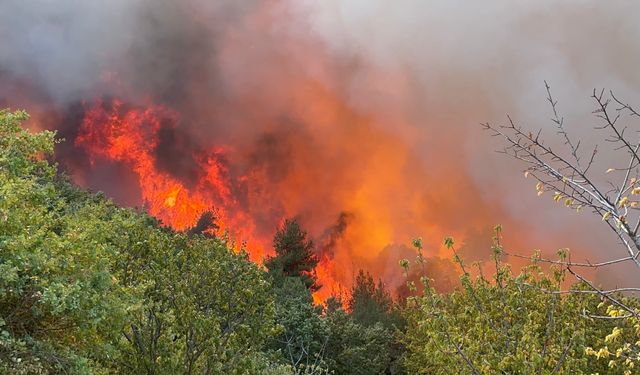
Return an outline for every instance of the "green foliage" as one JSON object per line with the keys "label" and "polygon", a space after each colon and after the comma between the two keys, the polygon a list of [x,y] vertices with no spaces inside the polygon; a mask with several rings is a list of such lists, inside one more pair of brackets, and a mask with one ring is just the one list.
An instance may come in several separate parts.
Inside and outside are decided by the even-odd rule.
{"label": "green foliage", "polygon": [[271,342],[270,347],[282,357],[283,361],[294,369],[296,374],[321,374],[327,372],[328,365],[325,358],[326,348],[330,334],[326,321],[321,314],[321,307],[315,306],[310,293],[302,279],[295,277],[285,277],[275,289],[276,295],[276,320],[280,328],[280,332]]}
{"label": "green foliage", "polygon": [[391,297],[381,282],[375,283],[372,276],[361,271],[358,276],[349,300],[350,313],[345,312],[342,308],[342,303],[336,299],[329,300],[324,315],[321,307],[314,305],[311,294],[317,284],[313,275],[317,260],[313,255],[311,241],[306,239],[306,234],[295,221],[287,221],[274,237],[275,256],[267,260],[266,265],[272,278],[276,297],[276,315],[281,331],[271,342],[271,347],[296,374],[369,374],[400,373],[399,361],[400,351],[396,330],[401,325],[401,317]]}
{"label": "green foliage", "polygon": [[0,116],[0,373],[32,374],[63,373],[120,373],[143,374],[204,373],[253,373],[276,374],[291,373],[292,369],[278,365],[262,351],[266,340],[276,333],[274,304],[269,284],[263,271],[248,260],[246,254],[234,254],[223,241],[194,234],[180,234],[159,226],[155,220],[132,210],[118,208],[100,196],[81,191],[58,176],[55,166],[49,164],[45,158],[54,148],[54,134],[49,132],[32,134],[20,128],[20,122],[26,119],[26,114],[1,111]]}
{"label": "green foliage", "polygon": [[509,267],[500,261],[502,252],[498,231],[494,248],[495,273],[492,279],[487,279],[479,268],[474,279],[455,251],[453,239],[448,238],[445,245],[454,251],[454,258],[462,270],[462,288],[447,295],[438,294],[430,287],[428,278],[424,277],[425,290],[423,295],[410,298],[405,313],[408,323],[405,341],[407,346],[406,365],[410,373],[446,374],[455,369],[462,373],[479,374],[510,373],[544,374],[561,373],[572,374],[606,372],[606,368],[584,354],[585,343],[597,341],[599,336],[609,328],[606,322],[585,318],[579,315],[583,311],[593,310],[600,300],[591,294],[574,294],[562,295],[557,293],[565,275],[560,269],[553,269],[551,278],[535,262],[522,270],[518,276],[514,276]]}
{"label": "green foliage", "polygon": [[312,291],[318,290],[320,286],[317,282],[317,278],[315,274],[315,268],[319,261],[317,257],[314,253],[314,248],[313,241],[307,238],[307,234],[300,226],[296,220],[287,219],[278,230],[274,237],[273,244],[276,255],[265,260],[265,266],[269,271],[277,280],[281,278],[294,277],[300,278],[308,289]]}
{"label": "green foliage", "polygon": [[349,298],[346,304],[350,311],[344,311],[342,302],[337,297],[332,297],[326,302],[324,319],[328,327],[330,334],[326,349],[326,356],[329,367],[335,374],[399,374],[404,373],[400,360],[402,348],[399,338],[400,330],[405,326],[397,306],[381,281],[376,283],[370,274],[360,270],[357,276]]}
{"label": "green foliage", "polygon": [[397,374],[402,373],[398,359],[396,332],[385,327],[381,322],[365,325],[358,323],[354,317],[338,307],[328,309],[326,318],[331,334],[327,350],[327,356],[331,362],[331,369],[337,374]]}
{"label": "green foliage", "polygon": [[613,322],[613,327],[601,341],[585,348],[585,353],[597,359],[608,367],[608,373],[618,373],[626,375],[635,374],[640,366],[640,319],[637,314],[638,308],[638,302],[635,298],[624,297],[620,295],[612,295],[615,299],[615,303],[611,300],[606,300],[598,305],[599,311],[605,311],[598,319],[603,319],[610,318]]}
{"label": "green foliage", "polygon": [[123,332],[125,339],[122,343],[123,356],[120,368],[130,369],[130,373],[243,373],[259,353],[265,341],[274,331],[274,307],[269,291],[269,285],[261,271],[244,257],[235,255],[221,242],[200,236],[190,237],[183,235],[156,231],[137,238],[136,231],[131,228],[126,233],[130,236],[129,243],[135,250],[127,253],[127,258],[121,265],[123,278],[128,284],[135,285],[142,295],[144,303],[133,312]]}
{"label": "green foliage", "polygon": [[307,234],[295,220],[286,220],[275,234],[273,242],[275,255],[266,259],[265,264],[272,281],[272,287],[276,297],[276,321],[280,329],[278,334],[270,342],[269,348],[280,357],[283,363],[290,367],[297,374],[321,374],[328,373],[328,365],[326,355],[326,349],[330,334],[326,320],[322,315],[322,308],[314,305],[311,293],[319,288],[315,274],[315,270],[318,260],[314,253],[313,242],[307,238]]}
{"label": "green foliage", "polygon": [[391,329],[402,326],[402,320],[395,305],[391,296],[380,279],[376,284],[372,275],[361,270],[356,277],[355,283],[351,291],[351,296],[348,302],[348,307],[355,322],[365,326],[370,326],[379,323],[386,328]]}
{"label": "green foliage", "polygon": [[43,373],[70,370],[77,373],[89,372],[94,362],[109,358],[113,350],[111,345],[126,314],[130,300],[128,290],[118,285],[110,268],[111,261],[119,250],[109,244],[96,241],[88,233],[102,224],[93,218],[90,213],[104,209],[104,203],[90,202],[80,205],[71,205],[60,192],[60,184],[55,178],[56,169],[43,158],[53,150],[55,136],[50,132],[32,134],[20,128],[20,122],[27,118],[23,112],[10,113],[0,110],[0,369],[12,373]]}

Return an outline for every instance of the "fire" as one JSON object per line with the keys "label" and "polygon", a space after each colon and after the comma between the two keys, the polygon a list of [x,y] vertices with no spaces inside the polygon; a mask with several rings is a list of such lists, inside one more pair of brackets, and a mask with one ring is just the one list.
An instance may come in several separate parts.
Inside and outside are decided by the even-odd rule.
{"label": "fire", "polygon": [[[441,246],[443,236],[452,235],[470,260],[490,260],[491,227],[501,222],[512,246],[526,254],[532,245],[550,251],[558,245],[589,248],[580,235],[550,234],[530,230],[541,212],[529,212],[496,174],[499,167],[490,157],[485,164],[481,129],[471,126],[493,112],[494,98],[487,95],[479,81],[467,81],[470,76],[457,74],[463,64],[442,64],[442,54],[434,53],[430,64],[388,64],[394,53],[368,56],[366,42],[354,50],[342,48],[361,39],[332,44],[309,25],[309,14],[285,1],[211,3],[188,0],[179,2],[144,2],[132,12],[126,1],[91,22],[73,12],[56,13],[18,26],[15,43],[7,44],[8,66],[0,66],[0,107],[25,108],[33,117],[28,126],[35,130],[52,129],[67,141],[58,145],[55,158],[80,186],[103,191],[121,206],[143,206],[152,215],[179,231],[195,226],[203,212],[213,211],[217,222],[216,234],[235,240],[234,248],[245,247],[253,261],[259,262],[272,251],[271,239],[282,218],[297,217],[316,243],[320,261],[316,271],[323,288],[313,296],[317,302],[349,288],[360,268],[384,280],[393,293],[404,281],[397,261],[416,255],[408,245],[414,237],[423,236],[427,256],[449,258],[452,254]],[[113,2],[89,9],[110,10]],[[570,233],[583,233],[579,224]]]}
{"label": "fire", "polygon": [[145,109],[127,108],[121,101],[115,100],[110,103],[99,102],[88,108],[75,141],[76,146],[86,149],[92,159],[100,157],[125,164],[137,175],[143,201],[149,213],[177,230],[185,230],[195,225],[199,217],[207,210],[216,210],[217,235],[221,235],[226,231],[241,238],[251,244],[251,259],[260,259],[264,254],[262,243],[251,237],[253,225],[251,220],[239,210],[230,190],[230,182],[226,177],[226,168],[222,163],[223,148],[211,149],[204,154],[196,156],[203,176],[195,186],[186,186],[184,182],[157,168],[154,154],[162,127],[175,127],[178,120],[178,114],[162,106],[151,106]]}
{"label": "fire", "polygon": [[[292,16],[278,7],[278,1],[257,2],[224,27],[206,17],[199,7],[184,6],[190,2],[173,2],[169,8],[152,6],[140,12],[136,30],[117,53],[97,56],[100,63],[74,79],[83,89],[69,91],[67,96],[58,98],[57,91],[49,92],[47,82],[59,83],[57,79],[40,82],[38,73],[9,85],[1,74],[2,87],[8,87],[9,105],[24,107],[34,113],[38,128],[55,130],[68,141],[59,145],[56,157],[79,185],[103,191],[121,205],[142,205],[153,216],[179,231],[195,226],[203,212],[213,211],[218,226],[214,231],[235,241],[235,248],[245,247],[253,261],[259,262],[272,252],[272,236],[283,218],[297,217],[316,243],[320,261],[316,271],[322,288],[314,297],[317,302],[348,289],[361,268],[386,281],[392,292],[404,282],[397,261],[416,255],[406,246],[414,237],[423,236],[429,256],[451,256],[440,245],[445,234],[470,244],[498,221],[507,226],[504,207],[497,198],[484,195],[473,176],[462,139],[468,139],[467,128],[452,127],[448,116],[432,116],[433,103],[423,109],[423,92],[416,89],[415,75],[403,69],[383,69],[358,58],[336,59],[324,43],[305,33],[286,31]],[[506,231],[526,243],[527,232],[515,234],[513,224]]]}
{"label": "fire", "polygon": [[[187,230],[195,225],[204,211],[215,211],[218,237],[226,234],[246,249],[253,261],[260,262],[272,251],[271,240],[278,223],[285,217],[298,217],[318,246],[320,260],[316,272],[322,287],[314,296],[316,303],[349,289],[358,269],[366,269],[398,286],[401,282],[398,258],[412,256],[406,250],[386,254],[384,249],[390,245],[407,242],[416,235],[432,235],[436,244],[446,232],[436,223],[448,214],[440,212],[440,196],[432,197],[438,186],[430,186],[431,180],[417,155],[413,154],[403,140],[389,131],[393,126],[381,126],[355,110],[324,86],[311,80],[290,87],[295,101],[289,103],[290,119],[303,125],[293,129],[277,123],[259,124],[254,133],[240,141],[209,139],[199,144],[166,134],[186,134],[192,119],[165,105],[128,103],[117,99],[85,102],[83,116],[73,143],[76,148],[85,150],[93,164],[100,160],[119,164],[134,174],[142,203],[150,214],[177,230]],[[168,160],[188,159],[188,165],[177,164],[171,168],[162,168],[161,157]],[[335,220],[349,217],[338,230]],[[457,195],[456,189],[448,188],[445,196]],[[181,175],[184,169],[194,170],[189,176]],[[463,187],[466,181],[460,181],[456,186]],[[167,140],[173,143],[167,152]]]}
{"label": "fire", "polygon": [[[216,235],[229,234],[245,243],[251,259],[259,262],[264,256],[270,239],[258,239],[255,234],[255,226],[252,220],[239,206],[231,191],[231,183],[227,168],[222,162],[225,147],[211,148],[203,154],[194,155],[202,172],[202,176],[194,186],[187,186],[184,182],[157,168],[154,154],[162,127],[176,127],[179,120],[178,114],[164,106],[151,106],[147,108],[129,108],[118,99],[108,103],[101,101],[87,107],[75,145],[88,151],[92,161],[99,157],[124,164],[136,174],[143,201],[149,213],[177,230],[185,230],[194,226],[204,211],[216,210]],[[314,301],[319,304],[342,287],[334,280],[331,271],[333,267],[329,258],[324,255],[317,269],[317,275],[323,287],[320,291],[314,294]],[[247,181],[248,177],[244,176],[238,180]]]}

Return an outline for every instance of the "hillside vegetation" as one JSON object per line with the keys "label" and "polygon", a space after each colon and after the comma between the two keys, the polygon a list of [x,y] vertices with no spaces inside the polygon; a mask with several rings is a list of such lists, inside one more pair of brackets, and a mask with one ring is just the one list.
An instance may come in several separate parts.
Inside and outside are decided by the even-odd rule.
{"label": "hillside vegetation", "polygon": [[[395,301],[383,283],[361,270],[347,296],[332,297],[322,306],[313,305],[312,294],[319,286],[313,270],[317,263],[313,243],[296,220],[286,220],[274,235],[274,256],[265,260],[264,268],[249,261],[244,251],[234,252],[227,239],[213,237],[198,227],[181,234],[164,226],[143,212],[117,206],[103,196],[85,191],[71,184],[49,160],[57,139],[52,132],[29,133],[20,126],[28,117],[24,112],[0,111],[0,373],[15,374],[448,374],[557,374],[634,373],[639,354],[634,350],[640,325],[582,283],[571,288],[585,293],[562,293],[566,271],[562,267],[542,269],[534,256],[531,265],[516,273],[504,262],[498,226],[494,243],[494,269],[486,276],[456,256],[453,239],[446,240],[462,275],[458,288],[450,293],[436,293],[427,273],[420,240],[414,241],[416,259],[402,261],[397,270],[406,273],[411,297]],[[636,306],[636,300],[619,297],[628,306]],[[420,282],[410,281],[409,274],[421,274]],[[592,317],[605,314],[610,320]]]}

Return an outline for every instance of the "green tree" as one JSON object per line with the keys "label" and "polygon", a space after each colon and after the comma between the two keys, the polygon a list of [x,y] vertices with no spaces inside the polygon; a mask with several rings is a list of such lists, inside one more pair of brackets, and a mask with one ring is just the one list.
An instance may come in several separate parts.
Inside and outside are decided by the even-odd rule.
{"label": "green tree", "polygon": [[[477,277],[472,277],[463,261],[456,255],[452,238],[445,241],[446,246],[454,251],[454,261],[462,268],[461,289],[445,295],[439,294],[430,286],[430,281],[425,274],[422,279],[425,287],[423,295],[409,298],[405,313],[408,323],[405,339],[407,348],[406,365],[409,373],[448,374],[454,368],[460,373],[479,374],[511,373],[534,374],[587,374],[607,371],[605,367],[584,353],[585,344],[595,340],[612,327],[608,322],[581,316],[580,311],[592,311],[599,303],[597,296],[588,293],[562,294],[559,289],[564,279],[564,271],[559,267],[552,268],[550,276],[543,271],[533,256],[533,263],[516,276],[512,274],[510,267],[501,262],[502,247],[499,242],[499,231],[494,248],[495,273],[492,278],[485,277],[482,268],[478,265]],[[418,264],[423,263],[421,242],[415,241],[418,252]],[[404,260],[401,265],[408,271],[409,262]],[[585,291],[586,286],[578,285],[573,289]],[[566,253],[560,252],[561,260],[565,259]]]}
{"label": "green tree", "polygon": [[301,279],[306,287],[312,291],[317,291],[320,287],[315,273],[315,269],[319,260],[314,251],[314,245],[312,240],[308,239],[306,231],[303,230],[295,219],[287,219],[275,234],[273,242],[274,249],[276,254],[266,259],[264,263],[270,274],[277,279],[283,277],[296,277]]}
{"label": "green tree", "polygon": [[[275,331],[273,300],[269,291],[270,286],[263,272],[250,262],[244,254],[238,255],[232,253],[222,241],[201,236],[191,236],[163,232],[149,233],[138,239],[129,229],[131,245],[139,247],[124,264],[123,275],[131,271],[127,281],[136,285],[144,294],[144,303],[134,311],[124,331],[123,349],[128,354],[123,357],[122,368],[128,368],[131,373],[185,373],[244,373],[254,365],[253,361],[259,356],[265,342]],[[149,244],[152,252],[146,251]]]}
{"label": "green tree", "polygon": [[300,278],[288,277],[283,280],[281,285],[275,289],[276,297],[276,309],[277,321],[281,331],[272,341],[271,347],[281,355],[285,363],[289,365],[294,369],[296,374],[320,374],[327,373],[328,367],[326,352],[328,343],[330,339],[330,332],[326,320],[322,315],[322,308],[313,304],[312,296],[306,286]]}
{"label": "green tree", "polygon": [[357,276],[347,301],[348,312],[343,309],[340,300],[334,297],[326,302],[326,319],[331,333],[327,353],[333,372],[340,374],[398,374],[403,372],[400,362],[402,347],[399,341],[399,334],[404,325],[398,307],[380,279],[376,284],[372,275],[360,270]]}
{"label": "green tree", "polygon": [[402,327],[402,320],[398,310],[390,294],[381,279],[376,283],[373,277],[370,273],[360,270],[356,278],[348,303],[350,314],[354,321],[362,325],[371,326],[377,323],[381,323],[385,327],[390,329]]}
{"label": "green tree", "polygon": [[17,373],[43,373],[58,372],[89,373],[115,354],[111,342],[116,341],[129,305],[133,303],[129,291],[118,283],[110,268],[119,250],[111,244],[98,242],[88,234],[97,228],[106,229],[93,213],[106,209],[102,202],[88,200],[72,205],[62,193],[74,191],[64,181],[56,180],[56,169],[43,158],[54,150],[54,134],[50,132],[32,134],[21,128],[20,123],[28,118],[24,112],[0,111],[0,372]]}
{"label": "green tree", "polygon": [[327,372],[326,349],[330,334],[326,321],[322,315],[322,307],[314,305],[311,293],[319,288],[315,274],[315,268],[318,262],[312,242],[296,220],[286,220],[273,237],[275,255],[266,259],[265,264],[271,279],[276,301],[276,320],[280,329],[279,334],[271,340],[270,348],[281,357],[283,362],[290,366],[296,374],[319,374]]}
{"label": "green tree", "polygon": [[[638,288],[616,285],[614,289],[605,290],[584,273],[586,269],[617,273],[624,263],[631,265],[637,273],[640,268],[640,210],[640,146],[636,132],[627,130],[637,127],[637,120],[640,115],[635,106],[629,104],[609,90],[593,90],[591,97],[595,107],[592,112],[598,123],[593,127],[594,132],[589,138],[598,141],[592,148],[582,147],[583,141],[571,133],[565,123],[571,120],[562,116],[558,102],[552,95],[550,86],[545,82],[554,136],[544,135],[543,129],[527,129],[509,117],[506,125],[484,124],[484,128],[504,141],[503,153],[516,159],[525,166],[524,177],[533,180],[537,196],[548,195],[561,206],[574,210],[578,214],[595,214],[607,228],[616,234],[617,244],[603,249],[604,258],[598,263],[562,261],[552,263],[562,265],[579,281],[589,286],[591,294],[596,294],[605,300],[599,315],[601,319],[618,322],[601,340],[595,340],[585,349],[588,354],[609,365],[608,372],[636,373],[640,363],[640,346],[636,337],[640,331],[640,313],[636,298],[624,298],[627,292],[636,292]],[[559,147],[549,146],[559,141]],[[634,277],[626,277],[629,282]]]}
{"label": "green tree", "polygon": [[331,300],[327,302],[326,319],[331,334],[327,349],[327,356],[333,372],[337,374],[398,374],[402,372],[397,361],[393,345],[396,341],[396,335],[394,331],[385,327],[381,322],[375,322],[366,326],[357,322],[352,315],[344,311],[339,303],[335,304]]}

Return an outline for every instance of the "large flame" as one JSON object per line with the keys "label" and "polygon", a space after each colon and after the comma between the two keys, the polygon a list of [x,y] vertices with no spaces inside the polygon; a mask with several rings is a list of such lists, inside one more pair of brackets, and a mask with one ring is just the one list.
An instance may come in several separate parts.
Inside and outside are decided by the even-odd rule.
{"label": "large flame", "polygon": [[[236,249],[245,248],[253,261],[263,260],[269,245],[269,238],[258,238],[252,218],[243,211],[232,192],[232,184],[225,162],[225,146],[213,147],[200,154],[193,155],[202,173],[194,185],[189,186],[167,172],[157,170],[155,154],[161,129],[176,126],[179,114],[163,106],[150,106],[146,108],[130,108],[119,100],[113,100],[108,103],[100,101],[87,108],[74,144],[86,150],[92,161],[99,157],[125,164],[137,176],[143,202],[149,213],[176,230],[185,230],[195,226],[202,214],[208,211],[215,212],[215,235],[235,239]],[[333,279],[331,258],[321,253],[317,274],[323,290],[314,294],[314,300],[319,303],[342,287]],[[248,176],[241,176],[238,181],[248,181]]]}
{"label": "large flame", "polygon": [[189,186],[167,173],[158,170],[154,154],[162,127],[176,127],[178,114],[162,106],[151,106],[147,108],[127,108],[120,100],[114,100],[109,105],[99,102],[88,108],[80,128],[75,144],[86,149],[92,158],[103,157],[126,164],[136,174],[143,201],[149,213],[177,230],[185,230],[194,226],[199,218],[205,211],[214,210],[216,215],[217,236],[229,231],[233,236],[249,243],[253,259],[259,259],[265,254],[261,242],[253,239],[254,226],[251,218],[238,208],[238,203],[232,194],[226,166],[221,162],[225,147],[210,148],[206,153],[193,155],[203,175],[194,186]]}

